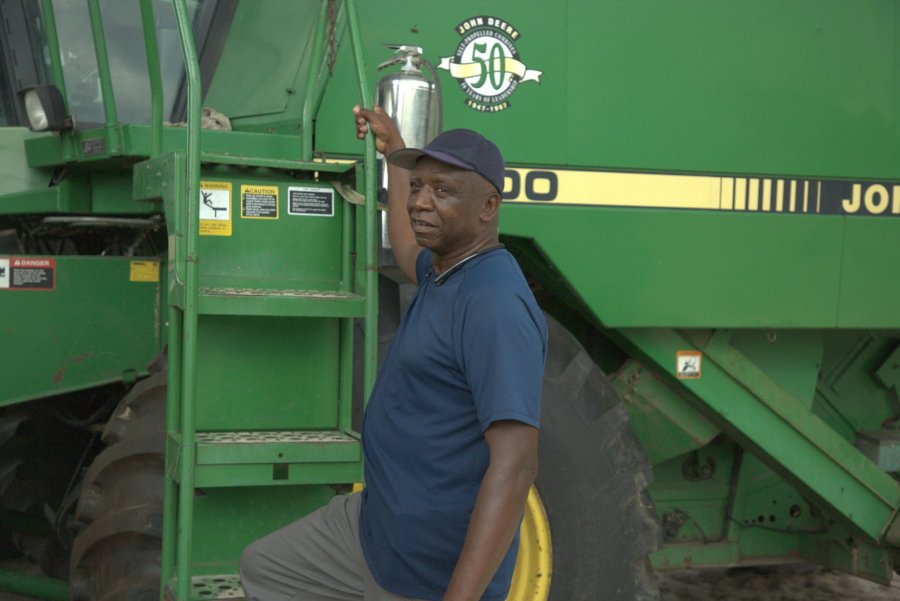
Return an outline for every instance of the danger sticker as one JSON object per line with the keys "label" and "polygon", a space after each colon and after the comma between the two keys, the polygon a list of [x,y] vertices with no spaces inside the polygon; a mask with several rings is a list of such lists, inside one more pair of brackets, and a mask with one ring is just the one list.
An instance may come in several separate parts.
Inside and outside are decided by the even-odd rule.
{"label": "danger sticker", "polygon": [[241,185],[241,217],[255,219],[278,219],[278,188],[274,186]]}
{"label": "danger sticker", "polygon": [[701,375],[702,361],[702,353],[699,351],[678,351],[676,354],[676,375],[678,379],[700,379]]}
{"label": "danger sticker", "polygon": [[334,215],[334,190],[330,188],[306,187],[290,187],[288,190],[288,215],[317,216],[327,216],[329,217]]}
{"label": "danger sticker", "polygon": [[228,182],[217,182],[201,181],[200,185],[199,230],[200,235],[232,236],[232,219],[231,204],[232,184]]}
{"label": "danger sticker", "polygon": [[0,258],[0,289],[17,290],[36,290],[49,291],[55,289],[55,260],[51,258],[19,257],[12,257],[8,258]]}

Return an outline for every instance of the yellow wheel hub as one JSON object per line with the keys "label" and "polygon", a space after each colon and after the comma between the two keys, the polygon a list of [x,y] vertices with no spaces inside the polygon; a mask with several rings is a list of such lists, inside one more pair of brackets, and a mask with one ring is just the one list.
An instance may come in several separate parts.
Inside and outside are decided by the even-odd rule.
{"label": "yellow wheel hub", "polygon": [[552,569],[552,551],[550,527],[544,507],[536,488],[532,487],[529,493],[520,532],[520,538],[518,556],[507,601],[546,601],[549,594]]}

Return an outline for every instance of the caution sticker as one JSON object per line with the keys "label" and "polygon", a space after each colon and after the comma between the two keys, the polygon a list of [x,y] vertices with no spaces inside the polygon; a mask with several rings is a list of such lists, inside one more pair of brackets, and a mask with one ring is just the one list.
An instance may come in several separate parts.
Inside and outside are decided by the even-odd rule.
{"label": "caution sticker", "polygon": [[334,190],[331,188],[313,187],[290,187],[288,190],[288,215],[316,216],[321,216],[330,217],[334,215]]}
{"label": "caution sticker", "polygon": [[253,219],[278,219],[278,186],[241,185],[241,217]]}
{"label": "caution sticker", "polygon": [[199,230],[200,235],[232,236],[232,217],[231,206],[232,186],[231,182],[219,182],[201,181],[200,185]]}
{"label": "caution sticker", "polygon": [[0,258],[0,290],[29,290],[52,291],[55,287],[55,260],[51,258],[21,257],[10,257],[8,258]]}
{"label": "caution sticker", "polygon": [[159,282],[159,261],[130,261],[130,275],[129,280],[132,282]]}
{"label": "caution sticker", "polygon": [[678,351],[676,354],[676,375],[678,379],[700,379],[702,366],[702,353],[699,351]]}

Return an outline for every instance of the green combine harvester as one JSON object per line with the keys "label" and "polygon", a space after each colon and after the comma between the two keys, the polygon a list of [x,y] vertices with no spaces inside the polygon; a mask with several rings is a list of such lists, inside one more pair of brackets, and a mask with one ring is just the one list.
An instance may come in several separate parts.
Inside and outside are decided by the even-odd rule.
{"label": "green combine harvester", "polygon": [[454,127],[472,128],[498,142],[508,165],[501,220],[503,241],[517,257],[550,320],[550,349],[544,384],[540,475],[528,503],[510,601],[658,600],[655,571],[808,561],[886,584],[900,563],[900,84],[900,5],[890,0],[672,3],[657,0],[433,2],[323,0],[0,0],[0,589],[50,600],[137,601],[242,598],[235,567],[244,545],[363,483],[359,421],[380,353],[399,320],[409,288],[394,265],[379,221],[379,161],[372,142],[353,137],[352,105],[388,105],[411,141]]}

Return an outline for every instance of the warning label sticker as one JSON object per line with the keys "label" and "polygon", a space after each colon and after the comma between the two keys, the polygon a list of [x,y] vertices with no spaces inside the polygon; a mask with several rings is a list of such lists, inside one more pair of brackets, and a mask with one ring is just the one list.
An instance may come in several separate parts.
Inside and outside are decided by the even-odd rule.
{"label": "warning label sticker", "polygon": [[702,361],[702,353],[699,351],[678,351],[676,354],[676,377],[679,379],[700,379],[701,375]]}
{"label": "warning label sticker", "polygon": [[332,188],[310,187],[290,187],[288,190],[288,214],[293,215],[316,216],[327,216],[329,217],[334,215],[334,191]]}
{"label": "warning label sticker", "polygon": [[7,258],[0,258],[0,289],[17,290],[35,290],[50,291],[55,288],[55,260],[51,258],[19,257],[11,257]]}
{"label": "warning label sticker", "polygon": [[278,186],[241,185],[241,218],[264,219],[278,219]]}
{"label": "warning label sticker", "polygon": [[159,282],[159,261],[130,261],[130,281],[135,282]]}
{"label": "warning label sticker", "polygon": [[219,182],[201,181],[200,186],[199,231],[200,235],[232,236],[232,219],[231,204],[232,186],[230,182]]}

